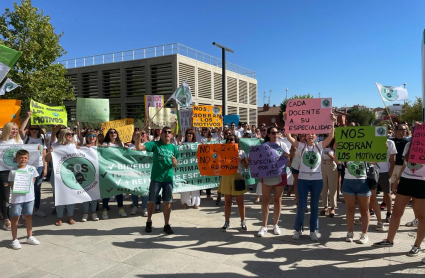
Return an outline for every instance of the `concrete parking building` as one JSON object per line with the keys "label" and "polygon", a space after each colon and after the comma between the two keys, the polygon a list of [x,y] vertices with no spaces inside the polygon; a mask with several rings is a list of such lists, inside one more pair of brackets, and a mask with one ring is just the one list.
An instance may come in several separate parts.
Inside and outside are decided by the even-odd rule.
{"label": "concrete parking building", "polygon": [[[110,102],[111,120],[123,118],[132,118],[139,119],[144,117],[144,95],[165,95],[165,101],[185,79],[190,86],[195,105],[222,105],[222,78],[221,59],[177,43],[170,44],[120,52],[60,61],[67,70],[67,76],[74,87],[74,97],[93,98],[108,98]],[[226,98],[227,114],[239,114],[241,121],[257,124],[257,81],[255,77],[255,72],[230,63],[226,63]],[[76,119],[76,101],[65,101],[70,121]],[[176,107],[175,102],[170,102],[167,107]]]}

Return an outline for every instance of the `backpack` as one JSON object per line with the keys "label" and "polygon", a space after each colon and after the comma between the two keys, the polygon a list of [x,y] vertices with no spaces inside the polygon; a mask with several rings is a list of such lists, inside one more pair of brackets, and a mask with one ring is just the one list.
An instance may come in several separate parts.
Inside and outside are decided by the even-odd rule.
{"label": "backpack", "polygon": [[368,163],[365,163],[366,175],[367,182],[370,189],[376,189],[377,186],[379,182],[379,168],[381,168],[377,165],[372,164]]}

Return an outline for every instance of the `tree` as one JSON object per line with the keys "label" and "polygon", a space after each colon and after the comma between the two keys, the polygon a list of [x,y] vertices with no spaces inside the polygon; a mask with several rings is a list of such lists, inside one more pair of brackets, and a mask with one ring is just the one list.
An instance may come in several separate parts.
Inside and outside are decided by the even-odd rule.
{"label": "tree", "polygon": [[21,0],[20,6],[14,2],[14,9],[12,12],[8,7],[0,18],[0,43],[13,49],[21,51],[22,55],[14,67],[9,72],[8,77],[21,86],[4,96],[7,98],[22,100],[23,112],[29,108],[29,100],[33,99],[40,102],[48,104],[62,104],[64,100],[73,100],[74,98],[72,85],[65,76],[66,70],[61,64],[53,63],[66,53],[58,41],[64,33],[56,34],[53,27],[50,22],[50,18],[37,8],[33,7],[30,0]]}
{"label": "tree", "polygon": [[374,122],[375,118],[375,114],[371,111],[366,109],[351,109],[353,110],[349,110],[348,113],[350,116],[351,123],[352,122],[358,123],[361,126],[366,126],[370,125]]}
{"label": "tree", "polygon": [[279,115],[281,123],[284,123],[283,117],[283,113],[286,112],[286,108],[287,104],[288,101],[294,99],[301,99],[312,98],[314,97],[309,94],[305,95],[295,95],[289,98],[284,100],[280,105],[280,108]]}
{"label": "tree", "polygon": [[403,106],[401,114],[399,118],[400,121],[409,123],[410,124],[414,121],[421,121],[422,119],[422,98],[416,96],[416,100],[411,106],[410,102],[406,102]]}

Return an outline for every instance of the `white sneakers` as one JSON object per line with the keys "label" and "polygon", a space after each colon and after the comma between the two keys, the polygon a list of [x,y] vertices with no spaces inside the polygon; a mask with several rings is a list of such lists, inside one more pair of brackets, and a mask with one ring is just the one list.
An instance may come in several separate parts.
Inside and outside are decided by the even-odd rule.
{"label": "white sneakers", "polygon": [[120,210],[119,208],[119,216],[122,217],[126,217],[127,215],[122,207]]}
{"label": "white sneakers", "polygon": [[84,213],[81,221],[82,222],[86,222],[88,219],[89,215],[85,213],[85,215]]}
{"label": "white sneakers", "polygon": [[363,233],[360,234],[360,240],[359,238],[358,243],[362,244],[366,244],[368,241],[368,235]]}
{"label": "white sneakers", "polygon": [[96,212],[92,213],[91,217],[92,221],[99,221],[99,217],[98,217]]}
{"label": "white sneakers", "polygon": [[281,231],[278,225],[274,225],[273,228],[273,233],[276,235],[280,235],[281,233]]}
{"label": "white sneakers", "polygon": [[133,206],[132,210],[131,211],[131,215],[136,215],[138,211],[138,207],[137,206]]}
{"label": "white sneakers", "polygon": [[301,239],[300,238],[300,237],[302,234],[302,232],[301,231],[297,232],[299,231],[294,231],[293,237],[291,237],[295,240]]}
{"label": "white sneakers", "polygon": [[384,223],[380,222],[377,222],[377,225],[375,226],[375,230],[380,231],[384,231],[386,230],[386,226],[385,228]]}
{"label": "white sneakers", "polygon": [[345,241],[348,242],[353,242],[354,237],[354,233],[352,232],[347,232],[346,238]]}
{"label": "white sneakers", "polygon": [[317,232],[310,232],[310,239],[313,241],[318,242],[319,239],[316,233]]}
{"label": "white sneakers", "polygon": [[46,214],[40,210],[39,210],[35,212],[34,211],[34,215],[43,218],[41,217],[46,217]]}
{"label": "white sneakers", "polygon": [[146,207],[144,210],[143,208],[143,216],[146,217],[148,216],[148,211]]}
{"label": "white sneakers", "polygon": [[267,232],[267,228],[265,227],[261,227],[258,233],[257,234],[258,237],[263,237]]}
{"label": "white sneakers", "polygon": [[107,210],[104,210],[102,213],[102,218],[103,220],[107,220],[109,217],[108,218],[108,214]]}
{"label": "white sneakers", "polygon": [[[26,243],[32,245],[39,245],[40,243],[34,236],[30,236],[32,237],[27,238]],[[21,247],[21,245],[18,239],[16,239],[12,241],[12,249],[17,250],[19,250]]]}

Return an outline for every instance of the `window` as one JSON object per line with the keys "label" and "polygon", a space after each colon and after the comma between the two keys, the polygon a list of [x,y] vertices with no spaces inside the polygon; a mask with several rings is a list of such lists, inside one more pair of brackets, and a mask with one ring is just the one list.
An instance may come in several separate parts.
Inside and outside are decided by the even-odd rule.
{"label": "window", "polygon": [[276,118],[271,118],[271,123],[276,123]]}

